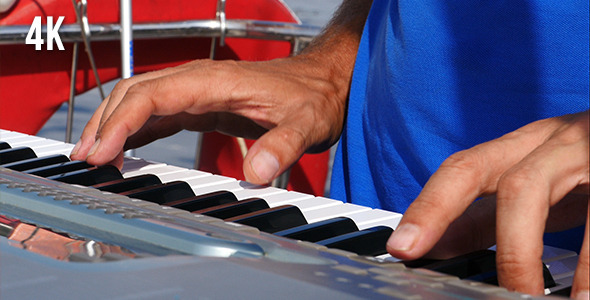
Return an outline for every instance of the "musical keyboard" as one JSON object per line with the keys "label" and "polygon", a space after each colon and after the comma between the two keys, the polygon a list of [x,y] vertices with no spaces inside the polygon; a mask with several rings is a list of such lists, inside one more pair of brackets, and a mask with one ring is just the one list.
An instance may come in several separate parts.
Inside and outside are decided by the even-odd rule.
{"label": "musical keyboard", "polygon": [[[402,218],[399,214],[271,187],[262,187],[228,177],[127,157],[120,175],[91,166],[78,165],[78,169],[58,174],[36,168],[16,171],[10,168],[37,160],[27,154],[20,160],[9,154],[9,162],[2,160],[2,154],[21,147],[31,148],[37,157],[59,157],[71,153],[72,145],[0,129],[0,141],[7,143],[0,151],[0,217],[7,219],[5,229],[13,239],[0,236],[0,292],[3,298],[101,298],[204,298],[246,298],[431,299],[519,299],[523,296],[492,285],[458,278],[476,278],[473,274],[451,276],[425,269],[427,265],[410,268],[383,253],[384,242]],[[576,253],[547,247],[544,259],[552,280],[547,292],[562,292],[570,286],[577,259]],[[56,239],[66,239],[68,245],[83,245],[73,250],[69,247],[61,261],[39,249],[31,232],[39,232]],[[119,194],[101,191],[107,187],[125,190],[120,184],[143,179],[153,186],[153,177],[171,190],[147,190],[134,186]],[[59,182],[72,180],[86,171],[103,178],[101,183]],[[215,209],[194,206],[211,201],[221,205]],[[30,236],[18,239],[16,232],[20,228]],[[275,214],[282,213],[265,219],[258,216],[262,212]],[[160,192],[157,202],[149,198]],[[50,179],[28,173],[46,174]],[[192,206],[198,214],[185,210]]]}

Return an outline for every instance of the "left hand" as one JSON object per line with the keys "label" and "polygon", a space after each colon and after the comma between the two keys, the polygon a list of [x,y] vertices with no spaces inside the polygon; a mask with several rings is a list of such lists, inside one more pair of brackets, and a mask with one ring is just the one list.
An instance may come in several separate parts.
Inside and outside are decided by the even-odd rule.
{"label": "left hand", "polygon": [[[578,296],[589,289],[588,201],[589,197],[589,112],[581,113],[537,121],[496,139],[450,156],[431,177],[418,197],[407,210],[399,226],[388,241],[388,251],[394,256],[404,259],[416,259],[427,254],[432,257],[445,258],[488,247],[497,242],[497,260],[498,278],[501,285],[511,290],[531,294],[543,294],[541,259],[543,248],[543,232],[548,231],[559,231],[586,223],[586,230],[572,289],[572,296]],[[479,201],[473,202],[477,197],[485,197]]]}
{"label": "left hand", "polygon": [[72,160],[85,160],[94,165],[111,164],[121,168],[123,163],[123,149],[135,148],[185,129],[197,131],[218,131],[223,133],[257,140],[249,149],[243,163],[245,179],[255,184],[267,184],[286,170],[306,152],[323,151],[338,140],[344,121],[349,82],[354,56],[350,57],[348,65],[343,63],[343,56],[335,54],[330,58],[320,51],[287,58],[259,62],[198,60],[175,67],[137,75],[119,82],[108,97],[103,101],[86,126],[79,141],[73,149],[71,155]]}

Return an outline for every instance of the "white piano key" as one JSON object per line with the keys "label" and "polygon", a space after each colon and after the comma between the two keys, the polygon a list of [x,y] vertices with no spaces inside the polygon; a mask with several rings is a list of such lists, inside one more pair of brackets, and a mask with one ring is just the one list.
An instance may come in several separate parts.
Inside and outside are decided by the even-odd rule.
{"label": "white piano key", "polygon": [[402,261],[402,260],[391,256],[390,254],[382,254],[384,255],[377,256],[376,259],[383,261],[394,263],[397,263]]}
{"label": "white piano key", "polygon": [[0,138],[5,139],[11,139],[23,137],[35,137],[33,136],[22,133],[14,131],[10,131],[2,130],[0,128]]}
{"label": "white piano key", "polygon": [[[242,200],[254,197],[262,198],[266,200],[266,196],[273,195],[279,193],[287,193],[287,190],[272,187],[268,187],[252,184],[245,181],[236,180],[230,181],[224,181],[219,181],[219,184],[210,185],[192,188],[196,195],[200,195],[220,191],[227,191],[231,192],[235,195],[238,200]],[[223,177],[225,176],[215,175],[218,176]]]}
{"label": "white piano key", "polygon": [[282,205],[292,204],[298,201],[309,199],[313,199],[315,198],[311,195],[298,192],[291,191],[283,193],[278,193],[271,195],[263,197],[266,200],[270,207],[274,207]]}
{"label": "white piano key", "polygon": [[[346,216],[363,211],[367,211],[371,210],[370,208],[358,205],[347,203],[342,204],[342,201],[333,200],[332,201],[338,202],[342,205],[334,205],[326,207],[317,208],[309,210],[302,210],[303,213],[306,219],[309,223],[316,222],[336,217],[342,216]],[[295,205],[299,206],[300,202]]]}
{"label": "white piano key", "polygon": [[57,141],[35,136],[31,136],[16,132],[0,131],[1,135],[0,140],[9,143],[13,148],[18,147],[29,147],[34,150],[35,154],[39,157],[56,154],[60,154],[69,155],[73,146],[73,145]]}
{"label": "white piano key", "polygon": [[0,141],[5,141],[5,139],[10,139],[16,137],[28,136],[28,135],[21,133],[13,131],[3,130],[0,129]]}
{"label": "white piano key", "polygon": [[64,144],[63,142],[51,140],[46,139],[34,136],[28,137],[26,136],[22,136],[24,137],[16,137],[12,139],[9,139],[8,143],[14,148],[15,147],[29,147],[33,149],[38,148],[36,147],[41,147],[45,144]]}
{"label": "white piano key", "polygon": [[139,169],[131,171],[126,171],[122,174],[125,178],[139,175],[147,174],[151,174],[155,175],[159,177],[167,174],[178,173],[189,169],[173,166],[163,164],[158,166],[144,166]]}
{"label": "white piano key", "polygon": [[38,140],[41,139],[41,138],[33,136],[11,136],[13,137],[3,138],[2,141],[10,144],[12,148],[13,146],[14,148],[13,144],[20,144],[28,142],[33,142]]}
{"label": "white piano key", "polygon": [[210,185],[193,188],[195,195],[201,195],[219,191],[226,191],[233,192],[235,195],[235,192],[242,190],[244,188],[240,185],[240,181],[236,180],[232,180],[234,181],[220,182],[217,184]]}
{"label": "white piano key", "polygon": [[63,143],[63,141],[54,140],[50,140],[43,137],[35,136],[28,136],[24,135],[26,136],[16,137],[14,138],[20,140],[22,139],[20,138],[25,138],[31,141],[32,142],[40,140],[51,141],[59,142]]}
{"label": "white piano key", "polygon": [[317,213],[310,213],[313,211],[320,211],[326,209],[330,210],[336,207],[344,205],[341,201],[320,197],[315,198],[307,199],[296,201],[290,204],[297,206],[300,209],[308,223],[312,223],[321,220],[328,218],[318,218]]}
{"label": "white piano key", "polygon": [[392,212],[379,209],[373,209],[365,211],[359,212],[347,215],[347,217],[351,218],[359,228],[361,230],[377,226],[387,226],[393,229],[395,229],[399,223],[402,217],[402,214]]}
{"label": "white piano key", "polygon": [[69,157],[70,154],[74,146],[74,145],[62,143],[50,146],[34,149],[38,157],[41,157],[50,155],[61,154],[65,155]]}
{"label": "white piano key", "polygon": [[237,181],[236,179],[229,177],[217,175],[210,175],[212,176],[208,176],[201,178],[196,178],[185,180],[193,189],[194,190],[199,189],[204,187],[208,187],[230,182]]}
{"label": "white piano key", "polygon": [[30,144],[37,144],[38,146],[39,141],[43,141],[44,139],[34,136],[15,136],[15,137],[4,139],[1,141],[9,143],[11,147],[29,147],[34,148],[28,145]]}
{"label": "white piano key", "polygon": [[129,177],[124,175],[128,172],[144,172],[138,175],[148,174],[148,170],[153,168],[165,166],[166,164],[157,162],[147,161],[143,159],[130,157],[125,157],[124,160],[123,166],[121,171],[124,177]]}
{"label": "white piano key", "polygon": [[182,171],[181,171],[158,175],[158,176],[163,183],[172,181],[181,180],[185,181],[189,179],[197,178],[201,178],[207,176],[211,176],[212,174],[195,170],[186,169]]}
{"label": "white piano key", "polygon": [[60,145],[66,145],[62,142],[54,141],[53,140],[39,139],[29,140],[31,139],[17,139],[19,140],[10,142],[10,144],[13,148],[18,147],[29,147],[35,151],[40,148],[49,146]]}
{"label": "white piano key", "polygon": [[243,181],[239,181],[239,185],[243,188],[234,192],[234,193],[238,199],[245,199],[255,197],[259,197],[265,199],[268,203],[268,199],[274,196],[288,193],[288,191],[284,189],[273,187],[262,186],[253,184]]}

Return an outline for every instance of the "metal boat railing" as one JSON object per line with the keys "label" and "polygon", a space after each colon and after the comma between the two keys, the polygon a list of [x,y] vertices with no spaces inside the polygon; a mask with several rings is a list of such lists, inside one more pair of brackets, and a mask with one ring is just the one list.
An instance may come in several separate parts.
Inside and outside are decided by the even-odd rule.
{"label": "metal boat railing", "polygon": [[[218,20],[191,20],[178,22],[156,23],[133,24],[133,39],[140,39],[198,37],[210,37],[242,38],[289,41],[293,44],[293,51],[297,52],[307,45],[320,31],[319,27],[291,23],[251,20],[225,20],[225,24],[222,28],[222,22]],[[121,24],[89,24],[89,40],[93,42],[119,40],[121,36]],[[0,26],[0,45],[17,44],[23,44],[30,29],[28,25],[10,25],[8,26]],[[67,24],[61,26],[58,32],[62,42],[83,42],[81,27],[77,24]],[[46,26],[42,26],[42,32],[46,33]]]}

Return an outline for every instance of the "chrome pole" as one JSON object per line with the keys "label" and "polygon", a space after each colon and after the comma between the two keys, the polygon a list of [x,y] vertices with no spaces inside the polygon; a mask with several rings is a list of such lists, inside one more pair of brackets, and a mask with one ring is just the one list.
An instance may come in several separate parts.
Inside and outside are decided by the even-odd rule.
{"label": "chrome pole", "polygon": [[[133,56],[133,40],[132,17],[132,5],[131,0],[120,0],[120,8],[121,30],[121,61],[122,79],[130,78],[134,75]],[[135,156],[135,149],[130,149],[125,152],[125,156]]]}
{"label": "chrome pole", "polygon": [[120,11],[121,25],[120,29],[121,33],[121,48],[122,70],[122,78],[125,79],[133,76],[133,41],[132,18],[132,7],[131,0],[120,0]]}
{"label": "chrome pole", "polygon": [[76,92],[76,79],[79,51],[79,44],[77,41],[73,46],[72,64],[71,73],[70,92],[68,102],[68,110],[67,117],[66,130],[65,143],[71,143],[72,133],[73,120],[74,108],[74,104]]}

